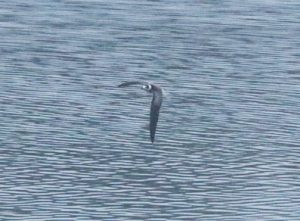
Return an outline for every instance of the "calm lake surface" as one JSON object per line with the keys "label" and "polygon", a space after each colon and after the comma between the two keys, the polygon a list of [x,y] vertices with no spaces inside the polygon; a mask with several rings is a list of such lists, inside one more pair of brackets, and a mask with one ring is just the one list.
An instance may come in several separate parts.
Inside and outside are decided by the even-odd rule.
{"label": "calm lake surface", "polygon": [[[160,0],[155,1],[113,0],[84,0],[27,1],[0,1],[0,188],[0,220],[147,220],[152,221],[209,220],[213,221],[236,220],[300,220],[300,2],[293,0],[232,1]],[[117,88],[118,83],[131,80],[150,81],[163,87],[165,92],[155,142],[151,144],[147,127],[151,96],[137,87]]]}

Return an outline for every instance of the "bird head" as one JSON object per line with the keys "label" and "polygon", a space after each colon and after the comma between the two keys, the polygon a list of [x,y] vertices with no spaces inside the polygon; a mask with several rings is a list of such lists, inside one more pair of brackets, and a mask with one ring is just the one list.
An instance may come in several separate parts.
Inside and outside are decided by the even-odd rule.
{"label": "bird head", "polygon": [[145,84],[147,85],[143,85],[142,88],[142,89],[148,91],[146,92],[151,92],[152,88],[152,85],[150,84]]}

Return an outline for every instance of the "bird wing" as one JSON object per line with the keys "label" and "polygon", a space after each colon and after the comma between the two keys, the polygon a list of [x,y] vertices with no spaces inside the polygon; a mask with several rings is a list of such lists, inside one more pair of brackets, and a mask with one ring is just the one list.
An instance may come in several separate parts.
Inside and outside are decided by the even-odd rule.
{"label": "bird wing", "polygon": [[154,141],[157,124],[159,115],[160,108],[162,103],[162,93],[161,89],[160,89],[153,92],[153,96],[151,104],[150,117],[150,132],[151,142],[153,143]]}
{"label": "bird wing", "polygon": [[141,85],[146,84],[144,82],[136,81],[129,81],[131,82],[126,82],[122,83],[119,85],[117,86],[120,87],[125,87],[133,85],[137,85],[137,84]]}

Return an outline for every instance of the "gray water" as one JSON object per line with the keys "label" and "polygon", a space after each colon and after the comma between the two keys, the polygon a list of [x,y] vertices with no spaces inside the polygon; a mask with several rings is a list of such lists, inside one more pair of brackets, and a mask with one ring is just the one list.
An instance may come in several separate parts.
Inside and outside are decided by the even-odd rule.
{"label": "gray water", "polygon": [[[300,220],[300,61],[300,1],[265,0],[261,1],[180,1],[88,0],[24,1],[0,1],[0,103],[0,220],[214,220]],[[150,81],[163,87],[165,92],[155,142],[151,144],[147,127],[151,96],[138,88],[117,88],[118,83],[131,80]]]}

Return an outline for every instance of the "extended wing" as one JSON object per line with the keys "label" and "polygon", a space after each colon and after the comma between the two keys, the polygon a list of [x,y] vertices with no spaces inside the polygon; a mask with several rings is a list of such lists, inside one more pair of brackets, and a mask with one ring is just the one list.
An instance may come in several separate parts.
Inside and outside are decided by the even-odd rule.
{"label": "extended wing", "polygon": [[145,83],[144,82],[136,81],[132,81],[130,82],[126,82],[122,83],[119,85],[117,86],[120,87],[125,87],[133,85],[144,85]]}
{"label": "extended wing", "polygon": [[159,113],[162,102],[162,91],[159,87],[159,89],[154,91],[153,94],[152,103],[151,101],[150,119],[150,132],[151,142],[153,143],[154,141],[157,124],[159,116]]}

